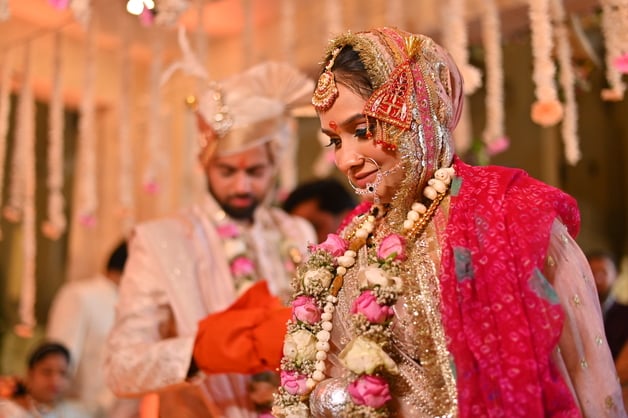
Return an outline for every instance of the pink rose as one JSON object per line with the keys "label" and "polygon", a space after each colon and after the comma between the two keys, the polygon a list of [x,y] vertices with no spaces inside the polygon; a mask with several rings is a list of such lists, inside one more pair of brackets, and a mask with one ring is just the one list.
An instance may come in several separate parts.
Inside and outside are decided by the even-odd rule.
{"label": "pink rose", "polygon": [[69,4],[69,0],[49,0],[49,4],[55,8],[61,10],[65,9],[67,8]]}
{"label": "pink rose", "polygon": [[395,234],[390,234],[383,239],[378,249],[377,253],[377,257],[382,260],[394,255],[394,260],[403,260],[406,258],[405,249],[405,239],[399,235]]}
{"label": "pink rose", "polygon": [[509,138],[505,136],[501,136],[491,140],[491,141],[487,142],[486,147],[487,154],[490,156],[496,155],[506,150],[510,146]]}
{"label": "pink rose", "polygon": [[144,8],[139,16],[140,23],[144,26],[147,27],[152,25],[154,20],[154,12],[146,7],[144,7]]}
{"label": "pink rose", "polygon": [[253,274],[254,270],[254,266],[253,262],[249,258],[241,256],[233,260],[230,266],[231,272],[234,276],[247,276]]}
{"label": "pink rose", "polygon": [[385,305],[380,305],[377,301],[377,299],[373,292],[368,290],[362,292],[359,297],[355,299],[351,308],[351,314],[360,313],[364,315],[370,323],[383,323],[394,314],[392,307]]}
{"label": "pink rose", "polygon": [[628,74],[628,53],[626,53],[618,57],[613,61],[613,65],[617,71],[624,74]]}
{"label": "pink rose", "polygon": [[384,406],[386,402],[392,399],[390,393],[388,383],[381,377],[370,375],[363,375],[348,385],[348,391],[354,403],[361,405],[365,405],[376,409]]}
{"label": "pink rose", "polygon": [[292,303],[292,308],[293,318],[299,321],[311,324],[317,323],[321,318],[321,311],[317,306],[313,297],[303,296],[303,295],[294,299]]}
{"label": "pink rose", "polygon": [[227,223],[229,224],[220,225],[217,227],[217,231],[218,235],[222,238],[232,238],[236,237],[240,234],[236,225],[231,223]]}
{"label": "pink rose", "polygon": [[296,371],[281,371],[280,377],[281,385],[289,394],[294,395],[302,395],[307,393],[307,384],[306,386],[307,377],[306,375],[297,373]]}
{"label": "pink rose", "polygon": [[335,234],[329,234],[326,240],[320,244],[312,247],[315,250],[323,250],[329,252],[332,256],[337,257],[343,255],[347,249],[349,244],[346,240]]}

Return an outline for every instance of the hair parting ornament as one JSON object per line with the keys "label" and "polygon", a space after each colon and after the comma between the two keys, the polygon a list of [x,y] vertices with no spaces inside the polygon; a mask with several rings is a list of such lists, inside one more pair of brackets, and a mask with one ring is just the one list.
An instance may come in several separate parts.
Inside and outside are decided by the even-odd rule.
{"label": "hair parting ornament", "polygon": [[335,77],[331,69],[339,52],[341,51],[342,47],[337,47],[332,52],[331,57],[326,66],[325,69],[319,78],[312,99],[312,103],[318,111],[326,111],[332,106],[339,93],[338,92],[335,81]]}

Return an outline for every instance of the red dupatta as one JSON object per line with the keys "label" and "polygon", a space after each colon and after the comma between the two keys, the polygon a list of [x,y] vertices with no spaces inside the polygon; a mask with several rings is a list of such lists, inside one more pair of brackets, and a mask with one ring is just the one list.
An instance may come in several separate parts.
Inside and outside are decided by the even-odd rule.
{"label": "red dupatta", "polygon": [[542,274],[552,224],[557,217],[567,226],[571,235],[576,235],[579,227],[579,215],[575,200],[559,190],[531,178],[524,171],[500,167],[472,167],[455,160],[456,179],[451,189],[451,208],[442,248],[441,283],[443,324],[448,340],[448,347],[454,358],[460,417],[579,417],[580,412],[568,387],[551,361],[552,351],[557,347],[565,316],[553,289]]}

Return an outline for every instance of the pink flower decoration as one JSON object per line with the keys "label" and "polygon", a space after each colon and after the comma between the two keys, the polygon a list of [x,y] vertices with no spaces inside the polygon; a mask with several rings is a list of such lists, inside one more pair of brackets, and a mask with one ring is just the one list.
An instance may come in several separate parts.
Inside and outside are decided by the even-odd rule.
{"label": "pink flower decoration", "polygon": [[346,240],[337,235],[332,233],[333,234],[329,234],[326,240],[320,244],[316,245],[311,248],[314,250],[323,250],[329,252],[332,256],[337,257],[343,255],[347,249],[349,244]]}
{"label": "pink flower decoration", "polygon": [[242,256],[234,259],[230,266],[231,272],[234,276],[246,276],[254,274],[254,264],[251,259]]}
{"label": "pink flower decoration", "polygon": [[62,10],[67,8],[69,4],[69,0],[50,0],[48,1],[51,6],[59,10]]}
{"label": "pink flower decoration", "polygon": [[315,298],[302,295],[294,299],[292,303],[292,307],[293,319],[310,324],[316,323],[320,320],[321,316],[321,312],[315,302]]}
{"label": "pink flower decoration", "polygon": [[386,402],[392,399],[390,393],[388,383],[381,377],[370,375],[363,375],[348,385],[348,391],[354,403],[361,405],[365,405],[376,409],[384,406]]}
{"label": "pink flower decoration", "polygon": [[144,7],[144,8],[139,16],[139,18],[141,25],[147,27],[152,25],[154,21],[154,12],[146,7]]}
{"label": "pink flower decoration", "polygon": [[239,235],[239,231],[237,226],[236,225],[232,223],[228,223],[228,224],[219,225],[217,228],[217,232],[220,237],[223,238],[234,238],[238,236]]}
{"label": "pink flower decoration", "polygon": [[405,249],[405,239],[401,236],[397,234],[390,234],[383,239],[378,249],[377,253],[377,257],[383,261],[389,257],[394,256],[393,260],[403,260],[406,258]]}
{"label": "pink flower decoration", "polygon": [[508,149],[509,145],[509,138],[505,136],[501,136],[491,140],[491,141],[487,142],[486,146],[486,150],[489,156],[493,156],[498,154]]}
{"label": "pink flower decoration", "polygon": [[306,386],[307,377],[306,375],[297,373],[296,371],[281,371],[280,378],[282,387],[289,393],[292,395],[304,395],[307,391],[307,384]]}
{"label": "pink flower decoration", "polygon": [[94,215],[90,214],[85,214],[80,216],[79,220],[80,224],[88,228],[93,228],[96,224],[96,219]]}
{"label": "pink flower decoration", "polygon": [[364,315],[370,323],[383,323],[394,314],[392,307],[385,305],[380,305],[377,301],[377,299],[373,292],[368,290],[362,292],[359,297],[354,300],[351,309],[352,314],[360,313]]}
{"label": "pink flower decoration", "polygon": [[155,195],[155,194],[159,193],[160,190],[159,183],[154,180],[151,180],[144,183],[144,190],[149,194]]}
{"label": "pink flower decoration", "polygon": [[613,61],[613,65],[617,71],[624,74],[628,74],[628,53],[626,53],[618,57]]}

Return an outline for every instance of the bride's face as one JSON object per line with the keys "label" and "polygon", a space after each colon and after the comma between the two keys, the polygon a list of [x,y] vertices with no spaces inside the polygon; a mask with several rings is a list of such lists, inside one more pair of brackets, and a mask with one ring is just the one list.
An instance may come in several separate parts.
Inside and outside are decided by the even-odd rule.
{"label": "bride's face", "polygon": [[[366,189],[370,184],[375,186],[374,193],[368,193],[363,196],[369,200],[373,200],[376,194],[382,203],[390,202],[403,177],[403,172],[397,152],[383,149],[374,139],[381,133],[376,131],[375,121],[372,117],[367,120],[363,112],[366,100],[342,84],[336,84],[339,94],[332,107],[328,110],[319,114],[322,132],[330,138],[329,146],[333,146],[335,151],[335,162],[340,171],[344,173],[355,188]],[[371,126],[366,125],[370,122]]]}

